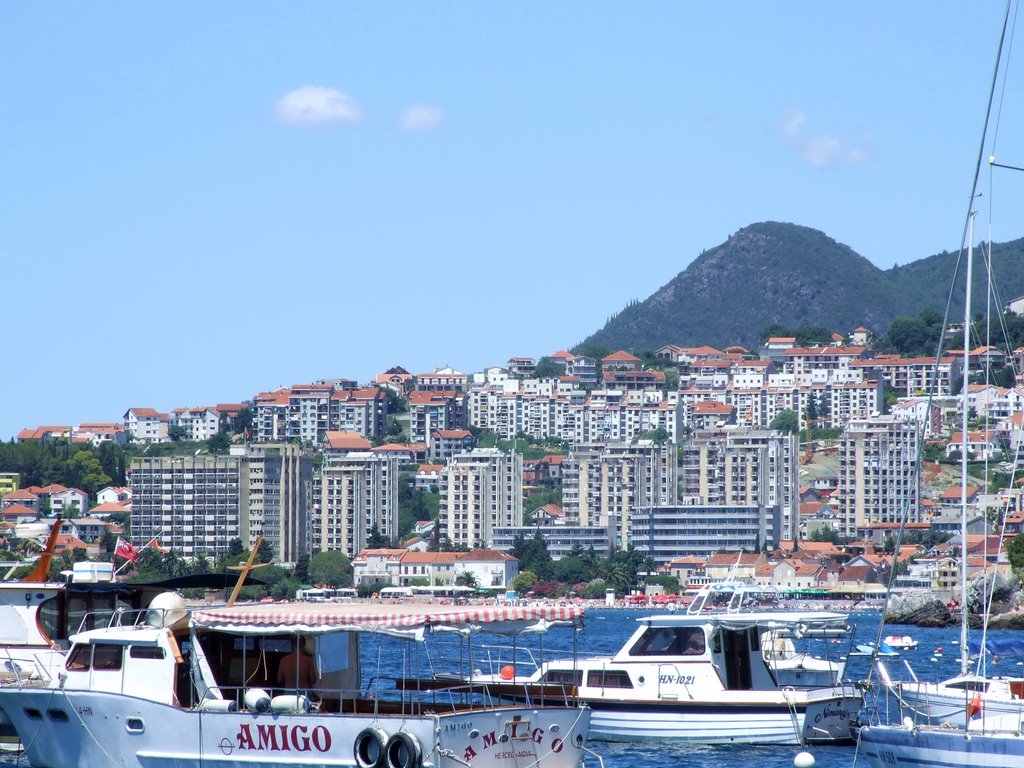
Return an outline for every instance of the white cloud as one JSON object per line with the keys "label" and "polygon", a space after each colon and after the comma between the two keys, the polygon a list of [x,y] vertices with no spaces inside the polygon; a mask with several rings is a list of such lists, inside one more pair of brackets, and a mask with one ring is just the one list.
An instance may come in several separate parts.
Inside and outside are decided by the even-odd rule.
{"label": "white cloud", "polygon": [[421,105],[414,105],[405,109],[400,118],[401,130],[409,132],[430,130],[440,126],[443,121],[443,112],[441,108]]}
{"label": "white cloud", "polygon": [[321,86],[303,86],[284,95],[276,104],[276,117],[282,123],[296,125],[337,123],[348,124],[359,123],[362,119],[362,111],[358,104],[348,95],[335,89]]}
{"label": "white cloud", "polygon": [[820,168],[841,165],[860,165],[870,158],[870,149],[866,140],[862,140],[859,144],[854,144],[846,140],[825,134],[813,136],[807,135],[805,131],[807,116],[804,112],[797,110],[789,110],[781,126],[781,134],[788,145],[806,162],[813,166]]}

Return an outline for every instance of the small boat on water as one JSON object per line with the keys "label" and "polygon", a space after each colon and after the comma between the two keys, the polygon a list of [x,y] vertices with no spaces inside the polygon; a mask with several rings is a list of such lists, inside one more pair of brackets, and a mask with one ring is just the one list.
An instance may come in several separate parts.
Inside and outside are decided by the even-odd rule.
{"label": "small boat on water", "polygon": [[[447,672],[431,665],[433,685],[411,685],[404,672],[418,668],[422,642],[436,636],[459,642],[480,630],[509,634],[546,631],[552,625],[579,623],[584,610],[573,607],[497,607],[396,604],[258,604],[188,611],[177,594],[158,596],[145,611],[116,611],[107,625],[76,634],[62,668],[56,676],[21,677],[0,687],[0,709],[9,716],[31,764],[51,768],[108,768],[112,761],[129,768],[220,766],[238,768],[256,763],[301,766],[342,765],[360,768],[494,768],[511,765],[544,768],[577,768],[585,754],[591,711],[581,706],[495,706],[479,687],[453,685],[465,671]],[[398,644],[400,650],[379,651],[380,668],[364,678],[359,643],[368,636]],[[465,651],[446,660],[453,663],[472,658]]]}
{"label": "small boat on water", "polygon": [[[652,615],[637,619],[638,628],[614,656],[545,661],[530,675],[516,676],[514,663],[494,674],[478,674],[473,681],[486,683],[492,694],[505,700],[552,703],[556,701],[585,704],[593,711],[590,735],[595,740],[629,741],[656,738],[706,743],[781,744],[838,743],[852,741],[851,726],[862,706],[861,690],[842,681],[846,660],[819,658],[834,647],[830,640],[852,635],[847,614],[796,610],[776,611],[764,606],[765,589],[748,585],[716,585],[698,594],[686,613]],[[797,646],[817,640],[816,653]]]}
{"label": "small boat on water", "polygon": [[916,648],[919,642],[915,640],[909,635],[889,635],[884,638],[884,643],[892,648],[903,650],[908,650]]}

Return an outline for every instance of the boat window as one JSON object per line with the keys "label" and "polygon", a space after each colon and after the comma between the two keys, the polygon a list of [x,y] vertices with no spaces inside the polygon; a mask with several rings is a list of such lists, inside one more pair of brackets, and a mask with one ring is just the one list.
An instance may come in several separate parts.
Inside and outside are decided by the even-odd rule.
{"label": "boat window", "polygon": [[577,685],[582,685],[582,670],[556,669],[546,671],[543,677],[543,681],[547,683]]}
{"label": "boat window", "polygon": [[613,688],[634,688],[627,672],[618,670],[604,671],[592,671],[588,672],[587,683],[590,687]]}
{"label": "boat window", "polygon": [[119,670],[122,668],[123,646],[108,644],[98,644],[94,646],[93,661],[93,670]]}
{"label": "boat window", "polygon": [[91,668],[91,646],[86,645],[74,645],[69,654],[65,666],[68,671],[83,671]]}
{"label": "boat window", "polygon": [[46,637],[52,641],[61,640],[66,638],[67,633],[62,630],[62,623],[60,613],[60,601],[58,597],[54,596],[42,602],[39,606],[37,615],[37,619],[40,630]]}
{"label": "boat window", "polygon": [[989,685],[987,681],[979,680],[963,680],[961,681],[953,682],[946,684],[946,687],[951,688],[976,692],[987,692]]}
{"label": "boat window", "polygon": [[162,659],[165,657],[164,648],[157,646],[132,645],[130,647],[129,654],[131,658],[148,659]]}
{"label": "boat window", "polygon": [[706,649],[704,630],[700,627],[649,627],[628,652],[630,656],[656,656],[703,655]]}

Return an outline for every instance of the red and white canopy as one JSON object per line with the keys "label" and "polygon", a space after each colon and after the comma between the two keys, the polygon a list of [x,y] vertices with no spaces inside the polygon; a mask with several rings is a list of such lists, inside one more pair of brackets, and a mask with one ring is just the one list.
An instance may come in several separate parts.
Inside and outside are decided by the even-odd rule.
{"label": "red and white canopy", "polygon": [[525,606],[481,605],[462,606],[406,603],[398,604],[329,604],[288,603],[284,604],[256,604],[196,610],[192,612],[192,624],[197,628],[244,634],[272,634],[321,633],[341,631],[398,632],[446,630],[481,631],[498,634],[518,634],[542,631],[554,625],[581,625],[584,608],[567,605],[529,605]]}

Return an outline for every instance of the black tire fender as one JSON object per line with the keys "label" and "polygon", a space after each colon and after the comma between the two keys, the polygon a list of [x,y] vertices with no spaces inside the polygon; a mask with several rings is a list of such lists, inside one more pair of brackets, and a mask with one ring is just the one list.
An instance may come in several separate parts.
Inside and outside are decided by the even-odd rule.
{"label": "black tire fender", "polygon": [[418,739],[413,735],[402,730],[392,735],[385,746],[385,768],[421,768],[422,760],[422,750]]}
{"label": "black tire fender", "polygon": [[388,734],[378,726],[372,725],[365,728],[357,734],[353,744],[353,753],[357,768],[379,768],[384,764],[386,751],[386,747],[389,742]]}

